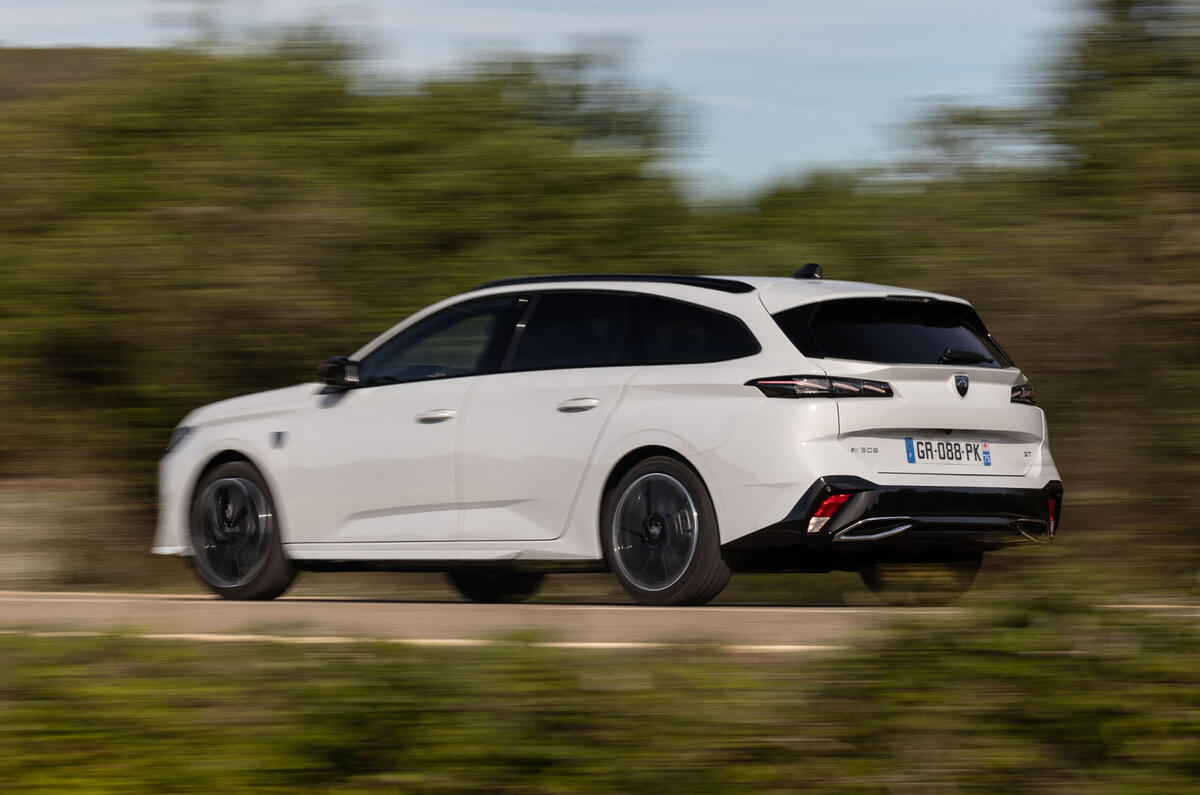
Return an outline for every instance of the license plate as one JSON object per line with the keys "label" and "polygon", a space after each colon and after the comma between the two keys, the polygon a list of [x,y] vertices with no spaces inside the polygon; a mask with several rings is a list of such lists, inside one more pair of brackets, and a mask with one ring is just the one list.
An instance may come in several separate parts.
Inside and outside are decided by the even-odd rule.
{"label": "license plate", "polygon": [[987,440],[928,440],[905,436],[906,457],[909,464],[933,463],[985,467],[990,467],[992,463],[990,444]]}

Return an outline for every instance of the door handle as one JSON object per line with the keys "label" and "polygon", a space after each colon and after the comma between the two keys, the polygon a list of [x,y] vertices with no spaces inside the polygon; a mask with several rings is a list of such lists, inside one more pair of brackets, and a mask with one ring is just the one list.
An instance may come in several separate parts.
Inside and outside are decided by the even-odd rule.
{"label": "door handle", "polygon": [[456,411],[448,409],[438,409],[424,412],[417,415],[416,419],[418,423],[425,424],[431,424],[443,422],[456,416]]}
{"label": "door handle", "polygon": [[557,405],[557,411],[565,413],[578,413],[592,409],[599,405],[600,401],[595,398],[583,397],[566,400]]}

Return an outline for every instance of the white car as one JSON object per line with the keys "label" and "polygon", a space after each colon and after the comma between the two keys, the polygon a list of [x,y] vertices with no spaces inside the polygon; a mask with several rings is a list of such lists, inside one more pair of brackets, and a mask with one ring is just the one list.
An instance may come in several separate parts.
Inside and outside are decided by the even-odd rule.
{"label": "white car", "polygon": [[194,410],[175,431],[160,470],[160,515],[153,552],[192,557],[197,573],[217,594],[234,599],[270,599],[284,592],[298,569],[444,570],[464,596],[488,602],[532,595],[546,572],[609,569],[638,603],[702,604],[719,594],[734,570],[815,571],[854,570],[887,601],[950,598],[969,587],[986,550],[1052,540],[1061,511],[1062,487],[1032,388],[963,299],[895,287],[822,279],[819,267],[806,265],[794,278],[582,275],[502,280],[429,306],[348,356],[331,359],[320,368],[320,381],[228,400]]}

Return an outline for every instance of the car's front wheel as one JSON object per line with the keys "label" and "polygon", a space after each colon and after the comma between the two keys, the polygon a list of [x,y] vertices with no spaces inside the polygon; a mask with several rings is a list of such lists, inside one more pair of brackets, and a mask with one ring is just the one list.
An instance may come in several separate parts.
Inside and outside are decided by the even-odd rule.
{"label": "car's front wheel", "polygon": [[960,598],[972,585],[982,565],[983,553],[975,553],[947,560],[900,563],[878,563],[867,567],[860,571],[861,579],[868,588],[887,604],[897,606],[923,606],[948,604]]}
{"label": "car's front wheel", "polygon": [[286,591],[295,576],[295,569],[282,550],[276,513],[269,490],[260,473],[250,463],[235,461],[219,465],[206,473],[197,485],[191,511],[190,532],[195,570],[212,591],[225,598],[241,600],[272,600]]}
{"label": "car's front wheel", "polygon": [[731,577],[731,570],[722,556],[716,513],[704,483],[692,469],[672,457],[656,456],[640,462],[627,472],[605,496],[601,513],[601,534],[606,562],[626,591],[639,603],[653,605],[704,604],[719,594]]}

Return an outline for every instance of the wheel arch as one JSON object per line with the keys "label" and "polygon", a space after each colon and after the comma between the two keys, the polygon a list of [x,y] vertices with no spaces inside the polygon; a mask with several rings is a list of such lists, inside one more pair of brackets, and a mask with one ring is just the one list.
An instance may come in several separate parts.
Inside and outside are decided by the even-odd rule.
{"label": "wheel arch", "polygon": [[674,448],[660,444],[644,444],[625,453],[611,468],[601,489],[595,504],[595,539],[603,547],[603,519],[604,503],[608,495],[626,473],[642,461],[659,456],[668,457],[678,462],[693,472],[707,491],[717,513],[718,529],[720,525],[720,512],[715,498],[713,486],[694,462]]}
{"label": "wheel arch", "polygon": [[254,468],[267,486],[281,541],[287,543],[287,524],[285,510],[281,504],[279,487],[270,473],[256,458],[243,450],[232,447],[226,447],[211,454],[196,471],[187,490],[187,500],[183,506],[185,534],[190,535],[191,511],[197,495],[200,483],[207,474],[217,467],[227,463],[243,462]]}
{"label": "wheel arch", "polygon": [[670,457],[678,461],[693,471],[709,489],[708,483],[696,466],[683,455],[677,451],[664,445],[651,444],[638,447],[626,453],[612,466],[603,486],[601,492],[598,510],[602,507],[604,498],[626,473],[639,463],[649,458],[660,456]]}

